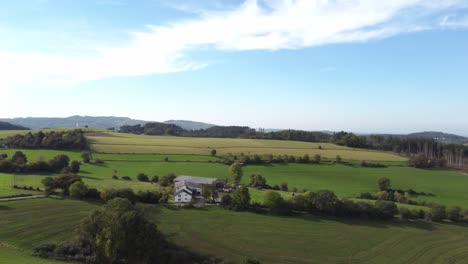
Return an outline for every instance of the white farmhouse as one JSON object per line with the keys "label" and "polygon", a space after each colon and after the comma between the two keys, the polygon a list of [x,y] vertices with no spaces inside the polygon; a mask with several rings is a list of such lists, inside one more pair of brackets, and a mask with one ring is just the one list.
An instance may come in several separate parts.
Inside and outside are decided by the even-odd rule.
{"label": "white farmhouse", "polygon": [[203,185],[210,185],[214,184],[216,187],[221,188],[225,185],[223,180],[212,178],[199,177],[191,176],[179,176],[174,179],[175,187],[175,191],[174,198],[176,202],[180,202],[185,203],[191,202],[193,200],[199,200],[203,201],[202,194]]}

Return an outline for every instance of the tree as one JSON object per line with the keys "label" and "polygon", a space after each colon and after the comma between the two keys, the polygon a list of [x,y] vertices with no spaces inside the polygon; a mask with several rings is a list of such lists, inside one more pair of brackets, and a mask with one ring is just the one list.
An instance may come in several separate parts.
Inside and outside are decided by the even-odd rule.
{"label": "tree", "polygon": [[139,173],[137,176],[137,178],[138,180],[143,182],[147,182],[149,181],[149,177],[145,174],[143,173]]}
{"label": "tree", "polygon": [[159,232],[155,224],[147,220],[141,210],[126,199],[119,198],[115,198],[102,207],[93,211],[89,217],[82,223],[79,233],[79,238],[82,245],[86,245],[91,251],[91,257],[92,263],[165,263],[163,255],[164,244],[165,244],[163,235]]}
{"label": "tree", "polygon": [[447,213],[447,218],[452,221],[455,222],[459,222],[462,217],[461,212],[461,208],[459,207],[453,207],[449,209]]}
{"label": "tree", "polygon": [[336,158],[336,163],[341,163],[342,161],[342,157],[339,155],[337,155]]}
{"label": "tree", "polygon": [[206,184],[202,186],[202,196],[209,201],[212,201],[218,198],[218,194],[216,186],[213,184]]}
{"label": "tree", "polygon": [[50,167],[56,172],[60,172],[61,171],[65,168],[69,166],[70,159],[69,158],[67,155],[62,154],[56,156],[51,160],[49,162]]}
{"label": "tree", "polygon": [[70,196],[77,199],[81,199],[85,197],[86,196],[88,192],[88,188],[83,182],[79,181],[77,181],[72,184],[69,189]]}
{"label": "tree", "polygon": [[154,175],[151,180],[153,183],[157,183],[159,181],[159,177],[156,175]]}
{"label": "tree", "polygon": [[379,200],[375,202],[375,207],[379,218],[384,219],[391,219],[395,216],[394,215],[398,214],[398,209],[395,203],[394,202]]}
{"label": "tree", "polygon": [[48,195],[53,192],[53,191],[55,188],[55,182],[53,178],[49,176],[42,179],[42,184],[43,184],[46,195]]}
{"label": "tree", "polygon": [[378,184],[379,190],[382,191],[389,190],[391,188],[390,181],[389,179],[385,177],[381,177],[380,179],[379,177]]}
{"label": "tree", "polygon": [[70,165],[70,172],[76,174],[80,171],[80,169],[81,163],[77,161],[72,161]]}
{"label": "tree", "polygon": [[21,165],[23,165],[27,163],[27,158],[25,154],[21,151],[16,151],[14,155],[12,157],[11,161],[16,164]]}
{"label": "tree", "polygon": [[91,153],[88,151],[82,151],[81,154],[81,158],[82,158],[84,163],[89,163],[91,159]]}
{"label": "tree", "polygon": [[250,184],[248,184],[252,187],[263,188],[266,186],[266,178],[259,174],[252,174],[250,177]]}
{"label": "tree", "polygon": [[229,167],[229,172],[235,184],[239,184],[243,175],[243,172],[242,167],[240,163],[236,161]]}
{"label": "tree", "polygon": [[250,203],[250,197],[249,190],[248,188],[244,186],[240,186],[238,189],[233,192],[232,206],[237,210],[244,210],[248,208]]}
{"label": "tree", "polygon": [[214,156],[216,156],[217,152],[216,149],[212,149],[211,151],[211,155]]}
{"label": "tree", "polygon": [[430,212],[431,216],[431,219],[429,220],[436,221],[441,221],[441,220],[446,218],[447,214],[446,213],[446,207],[441,205],[436,205],[432,207],[431,208]]}
{"label": "tree", "polygon": [[264,196],[264,206],[268,207],[272,213],[281,213],[282,211],[285,207],[285,202],[281,195],[277,192],[273,191],[267,191]]}
{"label": "tree", "polygon": [[314,156],[314,162],[318,164],[319,163],[321,162],[321,155],[317,154],[315,155]]}
{"label": "tree", "polygon": [[334,214],[338,203],[338,199],[334,192],[333,192],[329,190],[319,190],[312,199],[313,207],[320,212],[328,213],[330,214]]}
{"label": "tree", "polygon": [[288,183],[286,182],[282,182],[280,185],[281,192],[282,191],[288,191]]}

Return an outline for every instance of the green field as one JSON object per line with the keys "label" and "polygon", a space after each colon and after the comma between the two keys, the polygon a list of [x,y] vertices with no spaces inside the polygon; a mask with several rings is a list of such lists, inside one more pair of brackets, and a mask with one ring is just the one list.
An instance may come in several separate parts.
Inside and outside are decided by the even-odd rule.
{"label": "green field", "polygon": [[72,233],[80,223],[81,219],[88,215],[90,210],[96,206],[85,202],[69,200],[58,200],[42,198],[43,199],[33,199],[20,201],[0,202],[0,263],[19,264],[28,263],[55,263],[57,262],[46,261],[39,258],[31,257],[32,249],[35,246],[47,242],[58,242],[69,238]]}
{"label": "green field", "polygon": [[[294,186],[300,191],[303,189],[312,190],[329,189],[335,191],[339,197],[352,197],[362,192],[376,192],[378,178],[385,176],[391,180],[393,188],[402,189],[413,189],[419,192],[434,193],[434,197],[426,196],[412,197],[416,200],[434,201],[449,206],[460,206],[468,208],[468,193],[465,188],[468,184],[468,177],[463,173],[453,170],[425,170],[401,166],[390,166],[386,168],[366,168],[358,166],[323,164],[291,164],[281,165],[276,164],[272,165],[250,165],[244,167],[243,183],[249,183],[249,175],[259,173],[266,177],[269,185],[273,185],[287,182],[291,191]],[[80,174],[88,185],[97,189],[130,187],[136,190],[156,189],[157,185],[136,181],[136,175],[142,171],[150,176],[157,175],[161,176],[171,173],[224,179],[229,177],[228,166],[208,161],[216,157],[196,155],[109,154],[108,154],[95,154],[95,158],[103,159],[105,163],[100,165],[83,163]],[[0,197],[12,192],[11,185],[42,187],[41,179],[50,175],[12,175],[2,174],[0,180]],[[79,152],[40,150],[24,150],[30,161],[41,159],[49,159],[58,154],[64,153],[75,159],[79,159]],[[118,180],[111,179],[115,171],[119,177],[127,175],[131,177],[132,181]],[[169,157],[170,162],[163,162],[165,156]],[[16,150],[7,150],[10,155]]]}
{"label": "green field", "polygon": [[[165,154],[186,154],[209,155],[212,149],[216,149],[219,155],[239,155],[243,153],[246,155],[265,155],[269,154],[278,155],[289,155],[302,156],[306,154],[312,155],[319,154],[327,158],[334,158],[338,155],[345,159],[354,160],[405,161],[405,158],[389,153],[367,150],[355,149],[328,143],[313,143],[293,141],[275,140],[241,139],[217,138],[196,138],[182,137],[160,136],[148,136],[117,133],[108,133],[107,136],[93,136],[89,137],[92,143],[92,147],[96,152],[109,153],[142,153],[146,154],[150,153]],[[318,149],[320,145],[323,149]]]}
{"label": "green field", "polygon": [[[468,229],[466,225],[457,225],[444,223],[416,222],[401,222],[396,220],[388,222],[360,220],[328,219],[313,216],[297,217],[281,217],[229,211],[217,208],[193,209],[162,209],[157,206],[145,205],[148,215],[157,222],[160,228],[171,240],[192,250],[202,253],[221,257],[229,263],[239,263],[245,256],[257,258],[265,263],[468,263]],[[16,264],[25,263],[53,263],[29,256],[33,247],[43,242],[62,241],[70,237],[81,219],[87,215],[96,205],[74,200],[58,200],[42,198],[38,199],[0,203],[0,263]]]}

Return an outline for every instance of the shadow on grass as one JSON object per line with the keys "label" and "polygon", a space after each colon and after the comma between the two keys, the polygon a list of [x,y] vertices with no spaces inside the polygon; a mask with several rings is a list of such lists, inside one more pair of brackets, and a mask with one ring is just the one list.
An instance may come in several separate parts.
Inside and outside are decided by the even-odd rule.
{"label": "shadow on grass", "polygon": [[98,180],[104,180],[104,179],[91,176],[80,176],[85,179]]}
{"label": "shadow on grass", "polygon": [[439,223],[435,223],[422,220],[418,220],[410,221],[395,219],[387,220],[376,219],[364,218],[355,218],[335,217],[323,216],[306,215],[302,216],[288,216],[290,217],[297,218],[313,222],[330,221],[338,222],[339,223],[357,227],[362,226],[376,228],[388,228],[393,227],[410,228],[414,228],[421,229],[429,231],[436,230]]}
{"label": "shadow on grass", "polygon": [[13,210],[13,208],[3,205],[0,204],[0,211],[6,211]]}

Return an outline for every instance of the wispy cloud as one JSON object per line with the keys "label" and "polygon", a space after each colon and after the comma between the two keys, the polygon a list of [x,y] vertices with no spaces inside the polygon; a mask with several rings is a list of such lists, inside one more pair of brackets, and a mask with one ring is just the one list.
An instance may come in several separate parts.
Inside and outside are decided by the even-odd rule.
{"label": "wispy cloud", "polygon": [[450,15],[443,17],[440,23],[440,26],[444,27],[453,28],[463,28],[468,27],[468,15],[466,16],[459,16],[453,15]]}
{"label": "wispy cloud", "polygon": [[467,4],[467,0],[388,0],[384,1],[366,0],[269,0],[247,0],[237,7],[224,11],[217,10],[201,12],[196,19],[192,19],[157,25],[149,25],[140,32],[133,33],[131,41],[125,46],[96,48],[94,55],[78,56],[62,56],[14,51],[0,51],[0,69],[6,78],[1,78],[0,83],[11,85],[38,81],[50,84],[63,84],[121,76],[135,76],[167,73],[199,69],[208,66],[203,62],[193,61],[186,55],[202,47],[222,51],[268,50],[297,49],[335,43],[360,42],[384,38],[403,33],[436,27],[446,27],[453,25],[466,26],[466,20],[454,21],[446,14],[447,19],[431,24],[427,17],[451,12]]}

